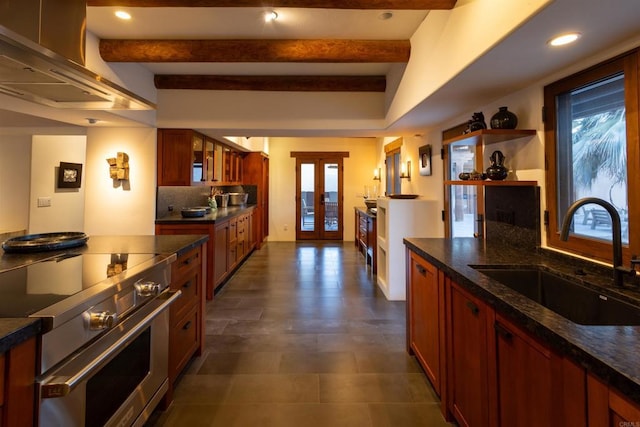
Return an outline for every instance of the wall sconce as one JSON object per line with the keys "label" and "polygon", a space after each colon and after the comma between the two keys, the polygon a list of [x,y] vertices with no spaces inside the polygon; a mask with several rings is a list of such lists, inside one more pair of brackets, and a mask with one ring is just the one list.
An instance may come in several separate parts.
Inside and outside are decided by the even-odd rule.
{"label": "wall sconce", "polygon": [[401,164],[400,174],[400,178],[405,178],[409,180],[410,182],[411,178],[411,161],[407,161],[406,163]]}
{"label": "wall sconce", "polygon": [[110,167],[110,178],[120,181],[121,180],[129,180],[129,157],[127,153],[121,152],[117,152],[117,157],[113,158],[108,158],[107,161]]}
{"label": "wall sconce", "polygon": [[375,168],[373,172],[373,180],[377,180],[380,181],[381,179],[381,168]]}

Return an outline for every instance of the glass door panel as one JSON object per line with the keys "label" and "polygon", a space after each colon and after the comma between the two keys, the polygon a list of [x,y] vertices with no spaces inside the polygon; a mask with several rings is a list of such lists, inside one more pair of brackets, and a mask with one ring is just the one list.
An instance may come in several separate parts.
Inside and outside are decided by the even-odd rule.
{"label": "glass door panel", "polygon": [[301,187],[300,194],[300,231],[315,231],[315,189],[316,185],[315,176],[315,163],[304,163],[300,165],[300,183]]}
{"label": "glass door panel", "polygon": [[473,237],[477,234],[480,234],[478,228],[480,224],[477,220],[478,216],[477,201],[479,187],[474,185],[450,185],[450,202],[451,210],[450,215],[451,233],[451,237]]}
{"label": "glass door panel", "polygon": [[338,227],[339,198],[338,197],[338,163],[325,163],[324,168],[324,231],[337,231]]}

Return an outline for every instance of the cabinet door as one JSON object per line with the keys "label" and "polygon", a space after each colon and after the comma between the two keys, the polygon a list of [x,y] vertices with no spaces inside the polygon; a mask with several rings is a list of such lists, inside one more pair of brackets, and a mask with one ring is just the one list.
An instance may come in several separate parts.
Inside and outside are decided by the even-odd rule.
{"label": "cabinet door", "polygon": [[623,426],[636,427],[640,422],[640,405],[634,403],[625,398],[620,393],[592,375],[587,375],[588,399],[588,427],[619,427]]}
{"label": "cabinet door", "polygon": [[205,137],[204,141],[203,152],[203,173],[204,181],[210,184],[214,183],[215,179],[215,141],[209,137]]}
{"label": "cabinet door", "polygon": [[159,186],[187,186],[191,185],[192,173],[192,131],[183,129],[160,129],[157,134],[158,136],[158,174],[157,178]]}
{"label": "cabinet door", "polygon": [[193,132],[192,135],[192,181],[195,183],[200,182],[204,183],[206,179],[205,176],[206,172],[205,169],[206,165],[205,158],[205,138],[203,135]]}
{"label": "cabinet door", "polygon": [[224,222],[216,225],[215,228],[214,249],[215,253],[214,262],[214,277],[213,281],[215,286],[219,285],[225,277],[228,271],[228,264],[229,266],[228,257],[229,233],[229,225],[228,220]]}
{"label": "cabinet door", "polygon": [[436,268],[422,259],[414,253],[410,251],[410,259],[411,267],[409,273],[410,290],[409,295],[409,309],[410,317],[409,321],[410,341],[410,346],[423,367],[437,394],[441,394],[440,353],[441,348],[440,341],[440,306],[441,297],[438,280],[438,272]]}
{"label": "cabinet door", "polygon": [[450,411],[461,426],[479,427],[492,425],[490,408],[492,404],[489,385],[488,340],[488,326],[493,324],[494,315],[493,310],[461,288],[453,282],[449,281],[449,313],[450,327],[448,331],[449,357],[448,374],[448,390],[450,394],[449,405]]}
{"label": "cabinet door", "polygon": [[549,350],[538,343],[498,315],[495,325],[496,339],[497,370],[498,376],[499,420],[501,426],[550,426],[557,422],[560,414],[554,413],[552,407],[554,400],[561,396],[554,396],[553,379],[554,362],[560,363]]}

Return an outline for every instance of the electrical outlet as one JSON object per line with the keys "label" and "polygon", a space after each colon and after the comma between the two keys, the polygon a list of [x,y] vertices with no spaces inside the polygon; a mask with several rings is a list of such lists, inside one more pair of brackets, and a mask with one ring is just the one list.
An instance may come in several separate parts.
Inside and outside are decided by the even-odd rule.
{"label": "electrical outlet", "polygon": [[284,224],[284,231],[288,231],[288,224]]}
{"label": "electrical outlet", "polygon": [[174,206],[172,205],[168,205],[168,211],[171,212],[174,210]]}
{"label": "electrical outlet", "polygon": [[51,205],[51,197],[38,197],[37,202],[37,206],[40,207],[50,207]]}

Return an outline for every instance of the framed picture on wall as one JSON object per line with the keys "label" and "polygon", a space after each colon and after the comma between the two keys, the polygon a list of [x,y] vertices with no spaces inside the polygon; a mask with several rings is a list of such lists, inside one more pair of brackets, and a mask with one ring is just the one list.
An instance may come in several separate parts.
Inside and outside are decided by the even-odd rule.
{"label": "framed picture on wall", "polygon": [[420,175],[425,176],[429,176],[432,174],[431,159],[431,146],[432,145],[429,144],[419,147],[419,152],[420,164],[419,171]]}
{"label": "framed picture on wall", "polygon": [[58,179],[57,188],[81,188],[82,164],[75,163],[60,162],[58,173]]}

